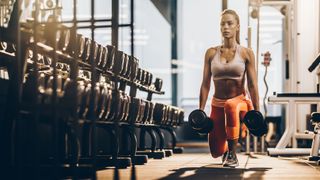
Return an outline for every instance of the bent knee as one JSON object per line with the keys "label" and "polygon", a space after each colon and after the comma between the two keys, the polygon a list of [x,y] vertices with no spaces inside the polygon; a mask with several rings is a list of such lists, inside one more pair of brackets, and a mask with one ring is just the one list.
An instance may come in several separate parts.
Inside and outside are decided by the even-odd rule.
{"label": "bent knee", "polygon": [[211,151],[211,155],[213,158],[217,158],[223,155],[224,152],[223,151],[219,152],[215,151]]}

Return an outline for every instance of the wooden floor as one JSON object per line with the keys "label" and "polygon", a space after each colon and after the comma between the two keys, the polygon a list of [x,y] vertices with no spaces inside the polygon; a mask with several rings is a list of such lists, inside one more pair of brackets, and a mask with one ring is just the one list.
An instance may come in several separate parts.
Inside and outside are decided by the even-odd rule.
{"label": "wooden floor", "polygon": [[[215,158],[214,160],[208,152],[194,150],[188,151],[182,154],[174,154],[173,156],[165,158],[161,160],[151,159],[144,165],[136,165],[136,178],[139,180],[145,180],[158,179],[162,180],[173,179],[181,179],[188,180],[197,179],[197,180],[212,179],[272,179],[270,180],[279,179],[283,180],[288,179],[306,180],[313,179],[320,180],[320,167],[313,163],[308,162],[305,157],[271,157],[264,155],[246,155],[242,153],[237,154],[240,164],[239,168],[225,168],[221,166],[221,158]],[[102,170],[98,172],[98,179],[112,179],[114,174],[114,169],[110,168],[111,169]],[[131,176],[131,167],[126,169],[120,169],[119,172],[121,180],[128,180]]]}

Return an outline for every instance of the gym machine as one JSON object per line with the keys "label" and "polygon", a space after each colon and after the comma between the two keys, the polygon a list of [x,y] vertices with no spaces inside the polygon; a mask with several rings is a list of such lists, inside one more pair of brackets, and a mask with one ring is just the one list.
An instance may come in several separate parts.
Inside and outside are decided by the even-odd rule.
{"label": "gym machine", "polygon": [[[297,124],[298,120],[296,116],[296,108],[297,104],[317,104],[318,109],[320,106],[320,100],[319,81],[320,83],[319,73],[317,73],[318,78],[317,89],[317,93],[279,93],[272,96],[268,98],[269,103],[280,104],[284,104],[288,107],[286,112],[285,131],[275,148],[268,148],[268,154],[272,156],[281,155],[305,155],[310,154],[311,150],[310,148],[297,148],[297,139],[314,139],[314,133],[297,133]],[[319,72],[320,53],[308,69],[311,73],[317,66]],[[286,148],[292,142],[292,148]]]}

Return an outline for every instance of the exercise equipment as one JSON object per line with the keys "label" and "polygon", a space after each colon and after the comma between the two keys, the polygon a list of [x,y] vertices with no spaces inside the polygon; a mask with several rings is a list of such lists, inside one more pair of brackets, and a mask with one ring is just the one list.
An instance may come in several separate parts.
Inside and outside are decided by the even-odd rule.
{"label": "exercise equipment", "polygon": [[243,120],[243,121],[247,127],[250,133],[254,135],[255,136],[260,137],[267,133],[268,131],[268,127],[267,123],[264,118],[260,111],[252,110],[247,112]]}
{"label": "exercise equipment", "polygon": [[213,122],[206,114],[203,110],[197,109],[193,111],[192,111],[189,116],[188,121],[189,125],[201,135],[209,133],[214,127],[213,126]]}
{"label": "exercise equipment", "polygon": [[313,132],[314,134],[311,149],[310,154],[309,161],[318,161],[318,166],[320,162],[319,150],[320,142],[320,113],[315,112],[311,114],[311,122],[314,126],[314,130]]}

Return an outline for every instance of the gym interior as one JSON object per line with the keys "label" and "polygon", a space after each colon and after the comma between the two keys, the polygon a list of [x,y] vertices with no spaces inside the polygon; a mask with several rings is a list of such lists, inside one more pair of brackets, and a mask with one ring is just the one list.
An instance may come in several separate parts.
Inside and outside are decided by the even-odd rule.
{"label": "gym interior", "polygon": [[[133,0],[0,0],[0,159],[1,179],[175,179],[320,179],[320,65],[320,2],[315,0]],[[214,91],[212,83],[203,114],[189,115],[199,108],[199,94],[202,81],[205,53],[208,48],[220,45],[223,40],[220,27],[221,13],[226,9],[232,9],[239,15],[240,45],[251,49],[254,54],[261,118],[253,117],[253,125],[246,124],[250,119],[240,119],[247,125],[246,136],[237,143],[238,167],[224,167],[220,157],[215,158],[211,156],[208,141],[208,131],[215,131],[215,127],[206,124]],[[200,125],[193,120],[202,116]]]}

